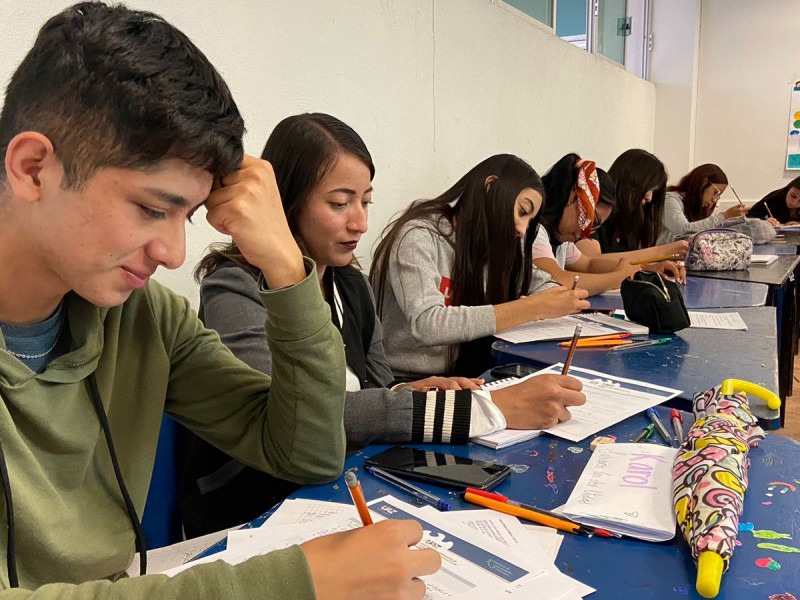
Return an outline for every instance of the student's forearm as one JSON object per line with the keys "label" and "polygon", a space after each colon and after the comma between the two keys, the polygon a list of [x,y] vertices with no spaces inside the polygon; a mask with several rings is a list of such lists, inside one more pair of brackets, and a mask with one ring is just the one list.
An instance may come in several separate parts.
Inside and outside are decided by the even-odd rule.
{"label": "student's forearm", "polygon": [[578,287],[587,291],[590,297],[609,290],[618,288],[621,282],[626,276],[620,271],[612,271],[605,273],[581,273]]}

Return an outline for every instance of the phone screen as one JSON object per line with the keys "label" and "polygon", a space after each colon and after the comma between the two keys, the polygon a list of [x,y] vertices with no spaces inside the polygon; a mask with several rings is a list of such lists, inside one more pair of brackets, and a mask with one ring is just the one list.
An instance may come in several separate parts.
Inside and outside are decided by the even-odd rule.
{"label": "phone screen", "polygon": [[407,478],[433,482],[441,485],[462,489],[468,487],[483,489],[489,489],[510,475],[511,469],[507,466],[443,453],[396,446],[365,460],[365,465],[379,468],[398,476]]}

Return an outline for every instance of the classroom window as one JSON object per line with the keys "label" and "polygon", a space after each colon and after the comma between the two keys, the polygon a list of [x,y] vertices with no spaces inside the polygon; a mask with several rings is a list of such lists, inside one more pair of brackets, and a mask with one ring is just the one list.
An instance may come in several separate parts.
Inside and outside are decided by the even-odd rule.
{"label": "classroom window", "polygon": [[599,54],[621,65],[635,75],[646,78],[650,41],[650,0],[503,0],[506,4],[551,28],[558,37],[592,53]]}

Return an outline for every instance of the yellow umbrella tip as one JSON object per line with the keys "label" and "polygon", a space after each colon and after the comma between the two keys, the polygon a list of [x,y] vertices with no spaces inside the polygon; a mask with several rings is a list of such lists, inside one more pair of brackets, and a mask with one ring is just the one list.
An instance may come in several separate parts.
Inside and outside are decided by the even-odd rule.
{"label": "yellow umbrella tip", "polygon": [[711,551],[704,551],[699,555],[698,562],[698,572],[696,582],[696,589],[699,594],[705,598],[714,598],[718,595],[722,576],[724,569],[724,561],[720,555]]}

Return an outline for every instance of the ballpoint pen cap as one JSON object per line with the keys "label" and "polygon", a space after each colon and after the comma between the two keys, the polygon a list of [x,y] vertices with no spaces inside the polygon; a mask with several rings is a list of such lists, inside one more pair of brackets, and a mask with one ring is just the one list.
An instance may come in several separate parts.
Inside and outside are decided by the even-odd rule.
{"label": "ballpoint pen cap", "polygon": [[698,560],[698,570],[696,582],[696,589],[699,594],[705,598],[715,598],[718,594],[724,567],[724,562],[720,555],[711,551],[705,551],[700,553]]}
{"label": "ballpoint pen cap", "polygon": [[673,408],[672,408],[670,412],[670,419],[678,419],[678,421],[682,423],[683,419],[681,414],[677,409]]}
{"label": "ballpoint pen cap", "polygon": [[438,500],[436,503],[436,508],[441,511],[451,511],[452,509],[452,505],[450,502],[443,500]]}

